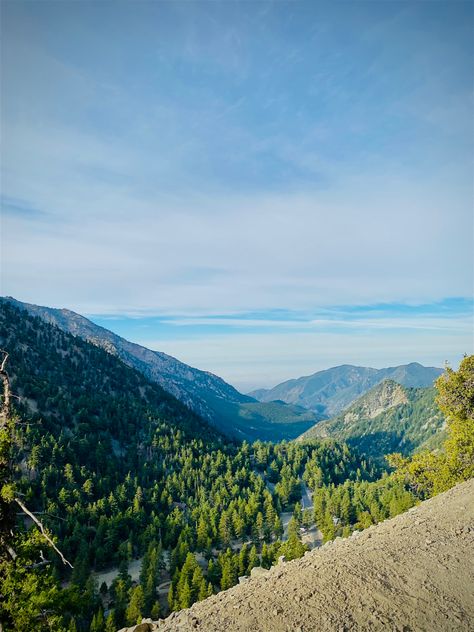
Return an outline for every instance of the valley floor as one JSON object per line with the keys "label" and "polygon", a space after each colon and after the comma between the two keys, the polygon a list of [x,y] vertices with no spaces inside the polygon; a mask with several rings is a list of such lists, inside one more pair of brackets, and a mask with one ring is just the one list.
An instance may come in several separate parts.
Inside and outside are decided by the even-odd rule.
{"label": "valley floor", "polygon": [[340,539],[308,553],[301,559],[272,568],[266,575],[256,578],[195,604],[189,609],[171,615],[168,619],[139,628],[167,632],[201,630],[208,632],[277,632],[352,631],[441,632],[468,631],[474,628],[474,478],[404,513],[344,540]]}

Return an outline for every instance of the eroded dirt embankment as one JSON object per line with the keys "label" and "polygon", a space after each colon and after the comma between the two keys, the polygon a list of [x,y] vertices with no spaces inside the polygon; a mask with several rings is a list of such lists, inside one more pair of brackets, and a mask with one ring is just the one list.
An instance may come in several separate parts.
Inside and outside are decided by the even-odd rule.
{"label": "eroded dirt embankment", "polygon": [[134,629],[167,632],[195,630],[205,632],[341,632],[369,630],[406,632],[435,631],[474,631],[474,478],[424,503],[404,514],[366,530],[346,540],[339,540],[306,554],[304,558],[275,567],[266,576],[256,578],[198,603],[155,624],[143,624]]}

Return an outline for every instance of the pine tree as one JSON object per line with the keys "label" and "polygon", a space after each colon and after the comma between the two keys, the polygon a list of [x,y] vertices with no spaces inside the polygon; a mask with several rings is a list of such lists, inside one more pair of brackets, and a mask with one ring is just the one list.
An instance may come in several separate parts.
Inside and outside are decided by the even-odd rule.
{"label": "pine tree", "polygon": [[128,601],[128,587],[127,583],[123,578],[117,577],[114,581],[112,585],[112,592],[114,596],[115,616],[115,621],[119,627],[124,621],[127,603]]}
{"label": "pine tree", "polygon": [[247,574],[250,575],[252,567],[253,568],[259,566],[260,561],[257,552],[256,546],[254,545],[253,545],[250,550],[249,554],[247,570]]}
{"label": "pine tree", "polygon": [[284,531],[281,519],[278,515],[276,515],[274,521],[273,530],[277,538],[281,537],[283,535]]}
{"label": "pine tree", "polygon": [[230,527],[230,523],[228,515],[226,511],[223,511],[219,523],[219,537],[221,542],[223,546],[229,546],[231,537]]}
{"label": "pine tree", "polygon": [[179,605],[180,609],[184,609],[190,607],[192,604],[192,595],[188,580],[186,579],[183,584],[179,593]]}
{"label": "pine tree", "polygon": [[160,618],[161,614],[161,609],[160,604],[158,600],[156,600],[153,605],[151,609],[150,615],[153,620],[157,620]]}
{"label": "pine tree", "polygon": [[198,523],[197,532],[197,549],[201,551],[205,550],[207,546],[208,540],[208,525],[206,522],[205,517],[201,516]]}
{"label": "pine tree", "polygon": [[297,502],[294,507],[293,516],[294,520],[295,520],[297,525],[301,527],[302,521],[302,510],[301,503]]}
{"label": "pine tree", "polygon": [[115,622],[114,610],[111,610],[107,617],[106,621],[105,632],[116,632],[117,628],[117,626]]}
{"label": "pine tree", "polygon": [[170,611],[174,611],[175,609],[175,588],[173,583],[171,583],[170,586],[167,597],[168,605]]}
{"label": "pine tree", "polygon": [[248,568],[248,547],[247,543],[244,543],[240,551],[239,556],[239,576],[243,576],[247,574]]}
{"label": "pine tree", "polygon": [[144,603],[143,587],[140,584],[131,590],[130,601],[129,605],[126,611],[126,617],[127,623],[131,626],[141,622]]}
{"label": "pine tree", "polygon": [[201,582],[199,588],[197,600],[201,601],[207,597],[208,588],[205,580],[202,576]]}
{"label": "pine tree", "polygon": [[261,563],[262,567],[269,569],[272,565],[272,561],[270,555],[269,548],[266,542],[262,546]]}
{"label": "pine tree", "polygon": [[94,614],[90,627],[90,632],[103,632],[105,624],[104,619],[102,608],[100,608],[96,614]]}
{"label": "pine tree", "polygon": [[225,553],[220,556],[221,573],[221,589],[225,590],[233,586],[237,583],[237,573],[238,571],[237,566],[238,562],[236,557],[235,561],[231,549],[227,549]]}
{"label": "pine tree", "polygon": [[264,521],[263,514],[259,511],[256,518],[256,526],[258,538],[260,539],[263,537],[263,533]]}
{"label": "pine tree", "polygon": [[192,600],[193,602],[198,600],[198,596],[201,588],[202,583],[204,579],[202,571],[198,564],[194,569],[191,582]]}
{"label": "pine tree", "polygon": [[210,559],[208,565],[207,576],[210,583],[217,586],[220,582],[221,574],[220,566],[212,559]]}
{"label": "pine tree", "polygon": [[[71,619],[70,624],[69,622],[68,632],[77,632],[77,628],[75,619]],[[115,628],[114,631],[115,632]],[[107,630],[106,632],[108,632]]]}
{"label": "pine tree", "polygon": [[284,554],[287,560],[291,560],[296,559],[302,557],[307,549],[301,542],[298,530],[298,525],[295,519],[292,517],[288,526],[288,539],[286,543],[282,546],[282,554]]}

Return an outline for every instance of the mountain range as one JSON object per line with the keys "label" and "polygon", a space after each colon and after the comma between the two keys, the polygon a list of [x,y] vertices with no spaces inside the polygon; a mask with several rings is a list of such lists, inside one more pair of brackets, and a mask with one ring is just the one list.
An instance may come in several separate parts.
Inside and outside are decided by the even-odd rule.
{"label": "mountain range", "polygon": [[[338,439],[346,439],[372,454],[386,453],[387,449],[398,446],[401,451],[410,451],[420,444],[438,429],[440,419],[434,412],[434,392],[430,387],[443,370],[415,363],[382,369],[344,365],[321,371],[309,376],[287,381],[271,389],[261,389],[245,396],[217,375],[190,366],[163,352],[151,350],[125,339],[70,310],[45,307],[21,302],[9,296],[0,300],[102,349],[137,371],[150,381],[156,383],[198,415],[228,436],[242,440],[293,440],[299,437],[332,436]],[[422,418],[427,425],[424,432],[414,429],[411,436],[409,430],[412,415],[416,415],[415,427]],[[388,380],[401,386],[397,389],[385,387],[370,391]],[[374,415],[372,408],[375,400],[382,402],[380,410]],[[404,408],[398,408],[393,397],[404,398]],[[372,411],[368,416],[364,413],[369,407]],[[354,413],[359,421],[354,425]],[[435,415],[434,427],[431,421]]]}
{"label": "mountain range", "polygon": [[1,299],[62,330],[100,347],[160,386],[203,418],[210,422],[226,434],[242,440],[272,440],[293,439],[312,426],[323,417],[316,413],[299,406],[282,402],[260,402],[250,396],[242,394],[221,378],[211,373],[194,368],[164,353],[151,350],[127,340],[102,327],[95,324],[86,318],[70,310],[45,307],[22,302],[10,297]]}
{"label": "mountain range", "polygon": [[406,455],[425,447],[432,449],[440,446],[446,437],[443,431],[445,424],[444,418],[435,401],[435,388],[414,388],[406,387],[392,380],[384,380],[361,397],[342,413],[333,418],[319,423],[299,437],[298,441],[327,437],[345,441],[365,454],[375,457],[379,457],[396,451]]}
{"label": "mountain range", "polygon": [[261,402],[269,402],[277,400],[296,405],[312,410],[327,418],[337,415],[349,406],[359,397],[384,380],[389,379],[407,387],[432,387],[435,379],[444,371],[439,368],[427,367],[415,362],[405,365],[379,369],[347,365],[343,365],[317,372],[311,375],[289,380],[282,383],[270,389],[259,389],[248,394]]}
{"label": "mountain range", "polygon": [[[330,437],[348,426],[347,440],[377,457],[372,432],[393,412],[393,425],[411,440],[397,442],[408,451],[442,426],[442,420],[423,417],[432,399],[433,389],[409,389],[387,380],[370,391],[345,414],[339,429],[327,421],[315,426],[316,433],[325,428],[329,438],[298,442],[237,444],[152,380],[120,358],[115,347],[104,349],[104,340],[87,341],[7,300],[0,300],[0,349],[8,351],[8,372],[14,397],[15,441],[11,468],[17,488],[30,511],[40,514],[45,526],[57,536],[60,549],[74,567],[70,574],[58,559],[50,561],[59,580],[81,598],[61,601],[61,630],[70,629],[71,616],[81,630],[101,629],[102,603],[113,604],[114,614],[108,621],[109,630],[139,620],[141,616],[178,609],[201,597],[237,584],[241,560],[248,575],[261,561],[260,573],[282,556],[300,557],[305,551],[294,530],[283,543],[277,539],[284,530],[283,517],[288,515],[306,486],[314,491],[311,499],[305,491],[301,502],[311,501],[318,512],[317,524],[327,540],[336,536],[334,519],[346,521],[338,526],[338,534],[373,520],[395,515],[415,499],[401,481],[387,477],[376,480],[383,470],[375,460]],[[129,582],[121,597],[117,592],[128,559],[143,559],[137,586]],[[102,602],[88,589],[91,574],[119,573],[118,584],[101,583]],[[193,551],[218,551],[200,571]],[[143,593],[143,610],[129,617],[138,590]],[[158,545],[170,553],[170,567],[159,565]],[[9,596],[10,613],[29,591],[28,582],[21,595]],[[85,325],[79,316],[66,312],[67,326]],[[238,543],[257,542],[252,548],[225,549],[231,540]],[[165,584],[171,588],[157,599],[157,586]],[[228,569],[233,570],[228,582],[221,582]],[[393,451],[386,441],[378,451]],[[271,542],[261,541],[258,528]],[[194,593],[186,583],[190,574]],[[251,558],[255,546],[263,549]]]}

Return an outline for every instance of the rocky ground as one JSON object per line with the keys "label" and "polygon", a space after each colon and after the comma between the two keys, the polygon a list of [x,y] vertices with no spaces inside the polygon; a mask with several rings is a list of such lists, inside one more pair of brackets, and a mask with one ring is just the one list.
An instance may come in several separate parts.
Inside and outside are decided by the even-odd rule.
{"label": "rocky ground", "polygon": [[156,623],[145,622],[129,630],[136,632],[154,631],[167,632],[195,630],[206,632],[305,632],[394,631],[398,632],[439,631],[474,631],[474,478],[424,503],[404,514],[354,535],[346,540],[338,539],[306,554],[302,559],[280,565],[231,589],[207,599]]}

